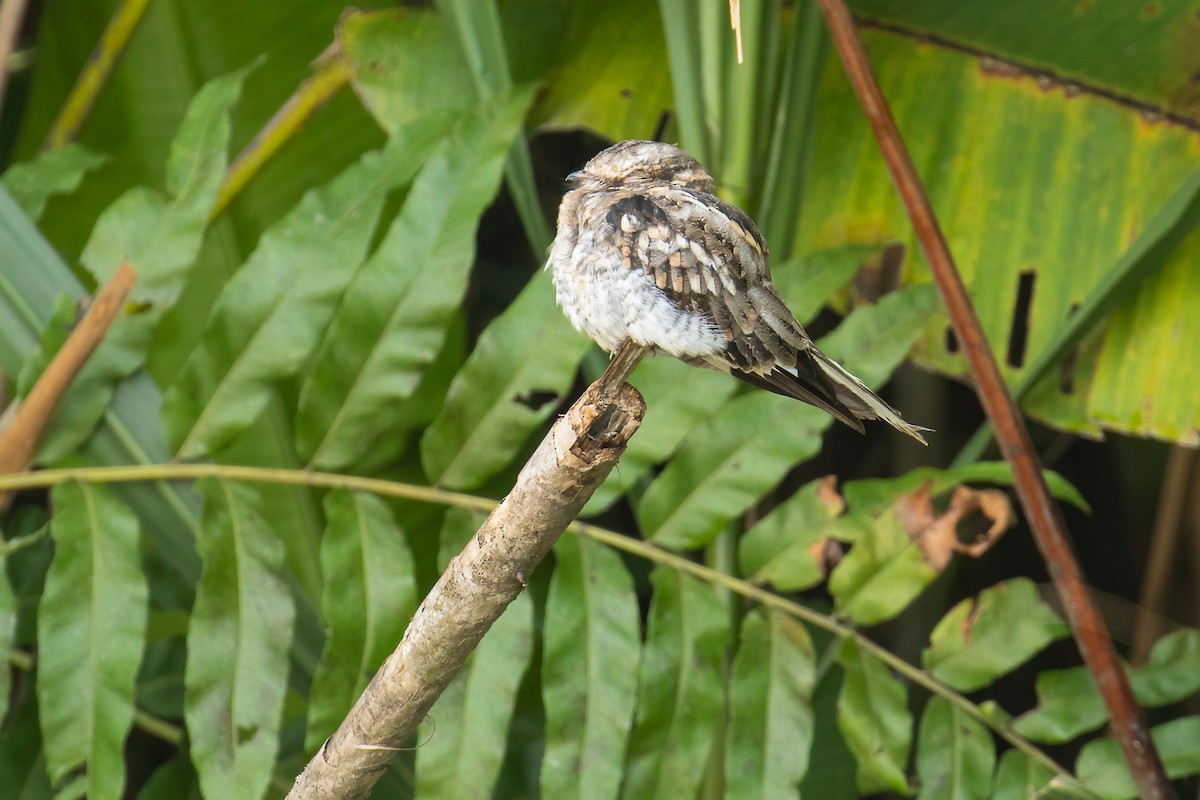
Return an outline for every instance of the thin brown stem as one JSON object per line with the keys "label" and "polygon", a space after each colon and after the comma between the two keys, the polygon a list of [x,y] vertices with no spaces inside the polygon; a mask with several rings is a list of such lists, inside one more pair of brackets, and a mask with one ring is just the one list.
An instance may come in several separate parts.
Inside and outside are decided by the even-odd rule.
{"label": "thin brown stem", "polygon": [[1173,797],[1173,792],[1112,643],[1107,627],[1093,604],[1070,543],[1059,507],[1052,501],[1026,427],[1008,391],[921,182],[875,78],[849,12],[843,0],[818,0],[828,23],[835,46],[872,129],[911,220],[957,334],[968,359],[981,402],[994,427],[1001,452],[1012,466],[1018,495],[1060,597],[1080,650],[1105,702],[1114,735],[1120,745],[1140,796],[1149,799]]}
{"label": "thin brown stem", "polygon": [[1150,544],[1148,562],[1143,579],[1137,619],[1133,627],[1134,634],[1132,662],[1143,663],[1148,656],[1152,645],[1163,631],[1162,617],[1164,601],[1170,581],[1170,574],[1178,557],[1181,526],[1187,501],[1192,472],[1196,459],[1196,450],[1176,444],[1170,449]]}
{"label": "thin brown stem", "polygon": [[19,35],[27,4],[27,0],[3,0],[0,4],[0,109],[3,108],[10,68],[9,60],[15,48],[17,39]]}
{"label": "thin brown stem", "polygon": [[[108,283],[98,292],[84,316],[55,355],[0,435],[0,475],[21,471],[29,465],[39,439],[55,408],[91,355],[101,343],[109,328],[118,316],[135,280],[134,269],[126,262],[122,262]],[[0,508],[6,503],[7,493],[0,491]]]}

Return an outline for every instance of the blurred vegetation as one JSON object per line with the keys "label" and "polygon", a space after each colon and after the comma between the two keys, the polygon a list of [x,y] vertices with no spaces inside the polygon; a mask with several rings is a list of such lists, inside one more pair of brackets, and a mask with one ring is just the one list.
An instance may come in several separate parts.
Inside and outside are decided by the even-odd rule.
{"label": "blurred vegetation", "polygon": [[[378,785],[375,797],[849,797],[881,793],[926,797],[1133,796],[1095,691],[1068,639],[1038,555],[1019,519],[1007,534],[1009,471],[994,460],[962,358],[900,205],[812,3],[741,4],[742,64],[725,3],[509,0],[337,4],[65,0],[28,7],[0,109],[0,387],[7,398],[23,397],[75,325],[80,301],[127,259],[140,275],[128,307],[57,408],[33,465],[98,468],[86,482],[49,475],[4,510],[0,565],[0,747],[0,794],[28,798],[280,798],[397,641],[418,601],[479,522],[477,501],[501,497],[549,424],[606,362],[559,314],[542,263],[564,177],[612,139],[664,137],[693,152],[764,229],[778,288],[824,348],[934,434],[926,450],[877,425],[861,438],[816,410],[665,359],[649,360],[633,376],[650,409],[622,462],[584,512],[595,526],[566,535]],[[1008,380],[1021,399],[1098,601],[1131,662],[1131,678],[1171,774],[1193,795],[1200,766],[1200,593],[1200,437],[1200,273],[1196,0],[1130,4],[855,0],[864,40]],[[107,56],[115,61],[89,108],[72,87]],[[212,465],[200,482],[171,479],[178,461]],[[132,32],[125,43],[101,35],[114,19]],[[233,464],[283,471],[234,478]],[[355,478],[384,478],[388,491],[368,491]],[[134,481],[113,468],[143,466]]]}

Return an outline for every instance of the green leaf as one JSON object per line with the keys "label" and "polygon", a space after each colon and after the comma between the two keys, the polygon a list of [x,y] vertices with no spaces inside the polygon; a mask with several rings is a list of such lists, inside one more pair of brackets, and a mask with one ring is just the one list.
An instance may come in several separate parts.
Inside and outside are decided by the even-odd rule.
{"label": "green leaf", "polygon": [[439,15],[428,9],[405,7],[372,12],[348,11],[337,25],[337,42],[352,68],[352,83],[363,104],[379,125],[392,135],[422,116],[433,112],[464,111],[474,106],[476,95],[471,76]]}
{"label": "green leaf", "polygon": [[729,686],[729,719],[725,747],[725,798],[782,797],[794,794],[806,771],[814,732],[812,697],[816,674],[816,656],[813,644],[803,624],[784,614],[759,608],[750,612],[741,624],[738,650],[733,662]]}
{"label": "green leaf", "polygon": [[0,181],[32,221],[40,218],[50,197],[60,194],[68,194],[76,190],[87,173],[100,167],[110,161],[108,156],[90,151],[76,143],[71,144],[41,153],[32,160],[12,165],[4,173]]}
{"label": "green leaf", "polygon": [[16,387],[18,395],[27,396],[54,354],[60,349],[81,317],[82,303],[77,304],[65,293],[55,298],[47,320],[34,347],[28,353],[17,376]]}
{"label": "green leaf", "polygon": [[832,419],[815,408],[762,391],[741,395],[723,407],[720,414],[697,427],[635,505],[639,526],[645,537],[659,546],[680,549],[693,549],[703,546],[734,518],[776,485],[788,470],[816,454],[820,447],[821,435]]}
{"label": "green leaf", "polygon": [[[265,6],[248,8],[234,0],[216,0],[210,3],[179,6],[172,14],[152,3],[120,56],[79,136],[82,144],[93,151],[112,154],[114,167],[97,173],[74,194],[49,206],[42,227],[68,260],[74,261],[89,230],[80,220],[92,220],[118,195],[134,185],[162,185],[169,145],[189,100],[207,79],[237,69],[266,53],[267,57],[247,86],[246,98],[234,115],[235,141],[246,142],[268,121],[308,72],[315,56],[330,43],[331,32],[346,4],[338,0],[296,0],[288,6],[287,27],[281,30],[279,8]],[[323,182],[382,137],[349,91],[336,97],[276,155],[226,216],[242,241],[254,241],[266,221],[273,220],[294,203],[305,188]],[[31,158],[43,142],[50,123],[93,52],[99,35],[112,15],[118,0],[99,0],[74,9],[54,8],[39,18],[38,53],[54,55],[39,60],[16,149],[19,158]],[[215,274],[197,275],[193,284],[203,284],[202,292],[188,294],[199,303],[196,322],[201,324],[212,295],[228,276],[229,264],[212,264]],[[362,0],[360,7],[391,5],[385,0]]]}
{"label": "green leaf", "polygon": [[402,208],[381,245],[353,278],[321,343],[303,384],[297,420],[297,445],[302,458],[321,468],[337,469],[369,459],[379,463],[373,432],[390,429],[444,342],[450,322],[463,299],[475,254],[475,235],[479,219],[498,190],[505,158],[533,94],[526,90],[465,119],[452,136],[447,136],[414,180]]}
{"label": "green leaf", "polygon": [[[286,577],[293,587],[294,598],[300,603],[293,655],[295,664],[305,678],[311,677],[318,661],[324,638],[318,608],[323,592],[320,547],[325,521],[321,513],[316,489],[304,486],[263,483],[255,486],[256,510],[275,530],[288,531],[281,539],[285,549],[284,562]],[[219,461],[229,464],[298,470],[304,469],[290,444],[292,431],[289,422],[290,415],[283,398],[276,396],[269,401],[267,408],[242,431],[219,455]],[[305,680],[299,684],[307,689]]]}
{"label": "green leaf", "polygon": [[[17,599],[8,575],[8,560],[5,551],[0,548],[0,665],[10,665],[10,655],[14,647],[17,624]],[[8,666],[0,667],[0,728],[8,715],[11,687],[12,671]]]}
{"label": "green leaf", "polygon": [[[520,684],[531,659],[534,633],[533,606],[528,593],[522,593],[513,601],[485,635],[460,672],[441,695],[418,730],[416,757],[416,798],[491,797],[509,740],[509,729]],[[476,531],[479,515],[455,510],[448,514],[439,545],[439,561],[444,563],[459,553],[463,544]]]}
{"label": "green leaf", "polygon": [[729,634],[728,614],[714,587],[661,565],[650,575],[654,590],[651,602],[647,635],[639,670],[637,715],[627,751],[623,798],[693,797],[701,783],[720,726],[724,703],[721,669]]}
{"label": "green leaf", "polygon": [[136,188],[129,191],[100,216],[80,260],[99,283],[109,279],[123,260],[131,262],[139,276],[130,297],[151,304],[159,316],[176,301],[183,288],[188,271],[197,257],[209,216],[228,163],[227,151],[231,134],[231,111],[241,96],[243,85],[252,67],[247,67],[209,81],[191,100],[172,145],[166,166],[165,189],[172,201],[166,202],[156,193]]}
{"label": "green leaf", "polygon": [[[814,724],[815,729],[809,756],[809,765],[800,788],[802,797],[817,797],[829,800],[857,800],[860,796],[855,785],[857,761],[846,744],[839,728],[837,704],[844,681],[844,672],[838,669],[825,669],[823,678],[817,682],[813,698]],[[840,642],[821,632],[813,636],[823,657],[828,658],[835,653]]]}
{"label": "green leaf", "polygon": [[[54,463],[80,446],[91,434],[112,398],[117,383],[144,364],[157,325],[178,299],[200,248],[208,218],[226,168],[231,109],[240,97],[246,69],[210,81],[192,100],[173,144],[167,168],[167,186],[170,202],[143,187],[129,190],[100,216],[81,260],[100,284],[109,279],[123,260],[130,262],[138,275],[129,297],[138,310],[118,316],[94,354],[89,358],[54,411],[47,432],[39,444],[38,463]],[[43,371],[59,346],[75,322],[74,314],[64,320],[60,312],[53,316],[42,338],[42,349],[35,351],[23,371],[34,378]]]}
{"label": "green leaf", "polygon": [[[456,34],[460,50],[469,66],[479,98],[485,102],[493,100],[498,94],[509,91],[512,86],[508,57],[496,0],[434,0],[446,22]],[[515,133],[505,170],[509,192],[531,247],[536,254],[550,246],[553,236],[542,210],[534,177],[527,139],[523,129]]]}
{"label": "green leaf", "polygon": [[922,326],[928,322],[940,306],[940,299],[931,285],[916,285],[886,295],[876,304],[856,308],[833,333],[821,340],[820,347],[828,356],[849,367],[861,379],[871,387],[884,384],[909,351]]}
{"label": "green leaf", "polygon": [[[138,368],[145,358],[149,329],[139,324],[137,330],[127,326],[116,329],[123,319],[119,318],[100,346],[79,372],[51,415],[47,429],[39,441],[33,460],[36,465],[55,464],[73,453],[92,433],[112,398],[118,383]],[[64,293],[57,300],[36,347],[30,351],[21,371],[20,383],[26,396],[61,347],[81,317],[82,309]]]}
{"label": "green leaf", "polygon": [[[913,492],[928,483],[931,496],[938,496],[960,484],[984,483],[988,484],[1013,485],[1014,481],[1011,465],[1002,462],[979,462],[943,470],[929,467],[919,467],[894,478],[857,480],[847,483],[843,491],[847,503],[853,510],[866,510],[883,507],[892,503],[898,495]],[[1050,470],[1044,470],[1043,474],[1052,495],[1090,513],[1090,506],[1077,489],[1059,474]]]}
{"label": "green leaf", "polygon": [[[505,39],[501,47],[493,38],[487,44],[492,62],[484,64],[481,56],[468,62],[441,16],[426,9],[410,7],[373,13],[346,13],[339,26],[338,42],[354,68],[353,84],[370,112],[385,129],[392,130],[414,117],[434,109],[468,109],[478,95],[478,86],[495,87],[495,53],[505,54],[514,82],[545,82],[533,115],[543,128],[566,129],[590,128],[614,139],[649,137],[670,100],[670,84],[662,63],[662,35],[655,17],[642,15],[645,24],[629,28],[630,14],[643,12],[638,0],[621,0],[595,5],[575,5],[526,0],[503,3],[499,13]],[[625,44],[614,58],[614,41]]]}
{"label": "green leaf", "polygon": [[[900,131],[937,134],[908,137],[908,144],[986,334],[1010,383],[1017,383],[1057,341],[1073,313],[1114,276],[1112,266],[1195,170],[1193,130],[1145,115],[1084,87],[1068,96],[1011,67],[982,68],[974,45],[966,53],[904,32],[869,30],[862,36]],[[1105,325],[1084,338],[1065,370],[1053,370],[1029,394],[1022,406],[1033,415],[1063,429],[1097,434],[1105,428],[1193,443],[1200,423],[1192,389],[1198,378],[1191,361],[1163,371],[1161,355],[1200,346],[1200,275],[1193,268],[1200,236],[1191,234],[1136,291],[1123,293]],[[819,116],[808,194],[823,201],[799,219],[797,245],[804,249],[852,240],[900,240],[911,255],[904,273],[913,282],[927,281],[923,259],[872,134],[840,70],[826,69],[818,98]],[[942,315],[926,324],[915,356],[923,365],[962,376],[968,371],[962,350],[948,348],[947,321]],[[1075,13],[1073,7],[1039,30],[1042,46],[1059,52],[1063,38],[1101,35],[1088,20],[1111,22],[1110,14]],[[992,14],[942,13],[943,2],[924,4],[922,12],[985,27]],[[1027,316],[1015,313],[1021,281],[1033,282]],[[1027,328],[1024,353],[1007,353],[1013,326]],[[1026,18],[1006,11],[1008,35],[1029,36],[1011,21]],[[1181,67],[1173,79],[1182,86],[1193,70]],[[1111,163],[1112,169],[1093,169],[1096,163]]]}
{"label": "green leaf", "polygon": [[546,719],[545,750],[540,773],[540,789],[543,797],[599,800],[616,797],[620,788],[622,760],[633,719],[637,674],[631,667],[638,661],[640,626],[638,605],[631,578],[619,556],[607,547],[584,537],[563,536],[555,546],[555,566],[548,595],[543,626],[542,696]]}
{"label": "green leaf", "polygon": [[889,507],[869,525],[863,535],[856,539],[849,552],[833,570],[829,579],[829,591],[833,595],[838,612],[861,625],[877,624],[895,616],[905,609],[940,573],[928,563],[919,547],[913,544],[894,507]]}
{"label": "green leaf", "polygon": [[1090,791],[1076,780],[1064,778],[1060,776],[1052,779],[1050,783],[1031,796],[1036,800],[1097,800],[1098,796]]}
{"label": "green leaf", "polygon": [[[1189,2],[1168,2],[1149,8],[1137,5],[1068,5],[1046,8],[1032,0],[1021,0],[1003,7],[989,6],[967,9],[951,0],[912,3],[901,0],[855,0],[850,4],[856,13],[918,35],[929,35],[1058,77],[1073,80],[1123,98],[1132,98],[1154,106],[1166,106],[1190,116],[1197,110],[1179,93],[1186,84],[1182,63],[1170,55],[1181,25],[1189,23],[1194,6]],[[1130,54],[1130,64],[1116,63],[1093,46],[1100,36],[1116,51]]]}
{"label": "green leaf", "polygon": [[548,273],[539,271],[511,305],[484,330],[469,358],[453,381],[440,414],[427,429],[421,441],[422,462],[430,482],[449,488],[465,489],[477,486],[517,457],[530,436],[557,408],[558,400],[571,387],[578,364],[589,344],[584,337],[575,333],[556,306]]}
{"label": "green leaf", "polygon": [[1092,678],[1084,667],[1067,670],[1053,670],[1040,673],[1037,678],[1037,693],[1040,701],[1039,706],[1015,720],[1013,727],[1020,735],[1035,741],[1053,743],[1064,743],[1104,723],[1107,717]]}
{"label": "green leaf", "polygon": [[201,800],[195,773],[190,763],[186,751],[179,751],[176,755],[157,769],[144,784],[137,796],[137,800]]}
{"label": "green leaf", "polygon": [[969,800],[973,798],[988,799],[992,774],[996,764],[996,754],[991,732],[977,721],[969,717],[943,697],[934,696],[927,704],[922,716],[918,741],[916,765],[920,785],[919,800]]}
{"label": "green leaf", "polygon": [[1014,749],[1006,752],[1000,758],[992,790],[992,800],[1027,800],[1049,783],[1053,776],[1050,770],[1034,761],[1020,751]]}
{"label": "green leaf", "polygon": [[22,800],[50,800],[55,797],[48,777],[37,713],[37,703],[31,695],[15,707],[11,716],[0,730],[0,776],[4,777],[4,787],[10,796]]}
{"label": "green leaf", "polygon": [[[1076,773],[1089,789],[1104,800],[1131,800],[1137,797],[1137,792],[1130,777],[1126,763],[1115,740],[1107,737],[1089,742],[1084,746],[1076,764]],[[1151,730],[1151,736],[1168,776],[1173,779],[1200,774],[1200,716],[1190,716],[1158,725]]]}
{"label": "green leaf", "polygon": [[[554,63],[538,71],[550,78],[533,114],[541,127],[562,130],[589,129],[615,141],[632,138],[650,138],[665,108],[674,107],[670,76],[664,67],[663,54],[674,55],[664,49],[663,31],[657,15],[647,8],[644,0],[615,0],[591,4],[546,3],[532,0],[525,15],[517,15],[514,3],[504,3],[506,30],[509,34],[508,52],[518,73],[520,56],[532,57],[545,51],[545,36],[555,36]],[[560,24],[534,41],[535,23],[556,12],[564,17]]]}
{"label": "green leaf", "polygon": [[[631,383],[642,393],[648,409],[636,436],[631,439],[618,468],[613,470],[585,508],[585,515],[598,513],[651,473],[652,467],[668,458],[690,433],[724,406],[738,385],[738,381],[715,371],[692,367],[672,358],[660,357],[645,360],[632,375]],[[816,314],[826,300],[846,283],[862,263],[877,248],[858,246],[847,246],[813,253],[801,259],[779,265],[774,271],[776,288],[787,301],[798,319],[807,319]]]}
{"label": "green leaf", "polygon": [[[1117,306],[1126,298],[1135,293],[1140,282],[1158,272],[1165,261],[1200,222],[1200,172],[1196,172],[1167,202],[1162,209],[1147,225],[1138,238],[1110,268],[1026,371],[1012,391],[1014,400],[1021,401],[1055,365],[1061,364],[1071,350]],[[990,430],[984,425],[956,458],[956,464],[977,458],[990,438]]]}
{"label": "green leaf", "polygon": [[1179,702],[1200,690],[1200,629],[1180,629],[1164,636],[1154,643],[1146,664],[1130,669],[1130,680],[1135,695],[1142,706],[1150,708],[1156,708]]}
{"label": "green leaf", "polygon": [[[85,296],[83,287],[37,229],[0,186],[0,250],[12,257],[0,260],[0,366],[7,374],[18,374],[28,353],[34,349],[59,297],[65,295],[75,301]],[[157,388],[146,375],[137,375],[124,382],[103,416],[103,423],[82,448],[81,455],[87,464],[161,463],[170,457],[162,443],[157,417],[160,399]],[[113,490],[145,521],[145,531],[157,554],[190,585],[200,572],[191,539],[199,504],[190,488],[179,484],[153,483],[130,484]]]}
{"label": "green leaf", "polygon": [[66,265],[2,185],[0,185],[0,245],[8,257],[0,261],[0,321],[0,364],[10,376],[18,373],[29,350],[36,345],[39,333],[60,293],[68,286],[72,298],[82,297],[83,290]]}
{"label": "green leaf", "polygon": [[672,358],[662,356],[645,359],[636,369],[629,382],[641,393],[646,404],[646,413],[636,435],[632,437],[619,462],[586,505],[582,516],[599,514],[639,483],[652,476],[654,466],[668,458],[694,429],[708,419],[729,400],[736,388],[736,381],[716,371],[694,367]]}
{"label": "green leaf", "polygon": [[792,248],[783,234],[790,235],[803,205],[815,134],[816,95],[829,47],[829,37],[819,7],[806,4],[797,8],[785,34],[785,62],[782,66],[782,82],[768,157],[763,169],[761,209],[758,215],[759,226],[769,242],[773,242],[775,254],[792,255]]}
{"label": "green leaf", "polygon": [[761,186],[766,160],[763,155],[769,150],[772,125],[776,120],[781,67],[780,50],[783,15],[779,4],[746,4],[740,8],[740,34],[743,45],[740,64],[735,49],[724,60],[725,74],[724,121],[722,125],[722,150],[718,163],[721,182],[728,188],[726,199],[740,207],[750,207],[756,187]]}
{"label": "green leaf", "polygon": [[328,525],[320,547],[324,587],[322,614],[327,631],[324,649],[313,679],[304,752],[312,754],[331,735],[387,655],[396,647],[417,605],[413,556],[386,503],[377,496],[339,489],[329,492],[324,503]]}
{"label": "green leaf", "polygon": [[184,707],[192,758],[205,797],[260,799],[268,786],[275,763],[288,670],[288,655],[295,615],[291,594],[280,574],[284,547],[260,514],[254,490],[245,485],[206,479],[197,485],[206,502],[196,544],[203,566],[188,633]]}
{"label": "green leaf", "polygon": [[80,767],[86,771],[85,793],[93,799],[121,798],[125,784],[124,743],[133,722],[136,680],[145,642],[148,594],[140,566],[138,521],[105,487],[65,482],[54,488],[51,498],[55,512],[51,527],[56,552],[48,573],[38,613],[39,648],[37,692],[47,765],[52,782],[57,784]]}
{"label": "green leaf", "polygon": [[838,652],[838,661],[846,672],[838,703],[838,724],[845,740],[858,763],[856,781],[861,792],[866,793],[888,790],[903,794],[909,793],[905,770],[911,743],[912,719],[907,709],[905,688],[882,663],[861,653],[853,639],[846,639]]}
{"label": "green leaf", "polygon": [[[810,406],[762,391],[736,397],[719,415],[697,428],[673,459],[649,487],[635,509],[643,535],[661,546],[685,549],[700,547],[736,516],[767,492],[797,463],[809,458],[819,450],[821,433],[833,422],[831,417]],[[823,351],[844,364],[869,385],[881,383],[900,362],[937,301],[930,287],[916,287],[890,295],[877,305],[860,308],[820,344]]]}
{"label": "green leaf", "polygon": [[382,151],[368,153],[327,186],[310,191],[295,209],[263,235],[252,257],[229,281],[211,315],[205,333],[164,398],[163,419],[168,441],[181,458],[198,458],[228,442],[264,408],[277,381],[296,375],[315,347],[342,294],[365,255],[388,192],[408,182],[445,131],[442,119],[422,120],[397,133]]}
{"label": "green leaf", "polygon": [[923,665],[936,678],[963,692],[977,691],[1030,659],[1049,644],[1070,635],[1070,630],[1066,622],[1041,601],[1036,587],[1029,579],[1019,578],[1000,583],[983,591],[978,598],[964,600],[951,609],[937,625],[931,635],[930,646],[922,654]]}
{"label": "green leaf", "polygon": [[849,243],[811,251],[772,266],[772,275],[775,288],[799,321],[808,322],[828,303],[835,294],[844,289],[859,270],[882,250],[878,245]]}
{"label": "green leaf", "polygon": [[674,97],[674,109],[683,147],[703,163],[709,163],[718,150],[710,140],[712,132],[706,123],[705,112],[713,110],[705,107],[701,78],[704,56],[699,27],[699,14],[694,6],[681,0],[658,0]]}
{"label": "green leaf", "polygon": [[822,481],[818,480],[807,484],[761,519],[738,540],[739,571],[756,582],[769,583],[782,591],[796,591],[816,585],[826,579],[824,559],[812,549],[829,536],[830,523],[837,517],[838,509],[821,499]]}
{"label": "green leaf", "polygon": [[[1037,675],[1038,707],[1015,720],[1014,729],[1021,735],[1039,742],[1064,743],[1100,726],[1107,720],[1107,713],[1090,674],[1084,667],[1074,669],[1047,671]],[[1178,702],[1200,690],[1200,630],[1182,629],[1163,637],[1155,643],[1146,664],[1133,668],[1126,668],[1135,697],[1142,707],[1155,708]]]}

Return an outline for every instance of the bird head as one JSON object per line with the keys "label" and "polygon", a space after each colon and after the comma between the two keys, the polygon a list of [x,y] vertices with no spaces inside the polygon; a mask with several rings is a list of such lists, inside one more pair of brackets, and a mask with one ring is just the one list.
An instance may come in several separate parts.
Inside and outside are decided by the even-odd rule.
{"label": "bird head", "polygon": [[581,170],[568,176],[569,182],[577,188],[593,189],[610,188],[635,188],[659,185],[667,185],[708,192],[713,192],[714,180],[701,164],[675,145],[655,141],[627,140],[613,145],[593,157]]}

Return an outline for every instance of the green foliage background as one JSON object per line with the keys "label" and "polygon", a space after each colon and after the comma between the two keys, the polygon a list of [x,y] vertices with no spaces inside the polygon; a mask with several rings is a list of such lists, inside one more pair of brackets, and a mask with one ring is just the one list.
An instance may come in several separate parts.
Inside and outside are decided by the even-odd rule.
{"label": "green foliage background", "polygon": [[[896,498],[926,485],[940,507],[957,484],[1008,484],[1008,470],[968,447],[947,467],[981,415],[961,388],[899,366],[907,358],[952,377],[966,373],[895,194],[811,4],[742,4],[745,63],[738,65],[724,4],[460,0],[349,12],[329,0],[259,3],[151,1],[74,145],[40,148],[116,3],[49,3],[39,18],[32,73],[14,75],[0,128],[11,145],[0,200],[0,367],[15,394],[25,394],[76,323],[78,301],[128,259],[139,273],[130,304],[59,407],[35,459],[40,467],[168,465],[133,482],[103,470],[22,496],[5,518],[0,563],[0,744],[0,791],[24,798],[280,798],[398,640],[419,599],[511,481],[551,419],[604,361],[560,316],[541,262],[563,176],[608,140],[662,134],[696,154],[765,230],[778,288],[828,352],[873,386],[886,384],[907,416],[940,430],[927,452],[876,429],[860,440],[817,411],[668,360],[649,360],[633,376],[650,409],[621,464],[585,510],[597,525],[569,533],[487,637],[376,790],[378,797],[849,797],[880,792],[925,797],[1133,796],[1094,689],[1065,644],[1066,626],[1040,595],[1021,529],[979,564],[933,570],[903,528]],[[1105,430],[1195,445],[1200,420],[1194,352],[1200,349],[1195,96],[1185,34],[1200,7],[1188,0],[1115,8],[859,0],[865,41],[1006,373],[1030,415],[1055,429],[1098,436]],[[1173,777],[1200,773],[1200,634],[1185,627],[1162,637],[1130,675]],[[295,131],[269,121],[312,72],[333,69],[347,84]],[[236,152],[282,145],[236,196],[223,183]],[[1055,494],[1079,508],[1110,503],[1053,475]],[[817,477],[840,474],[846,513],[831,514]],[[212,464],[201,481],[168,480],[172,460]]]}

